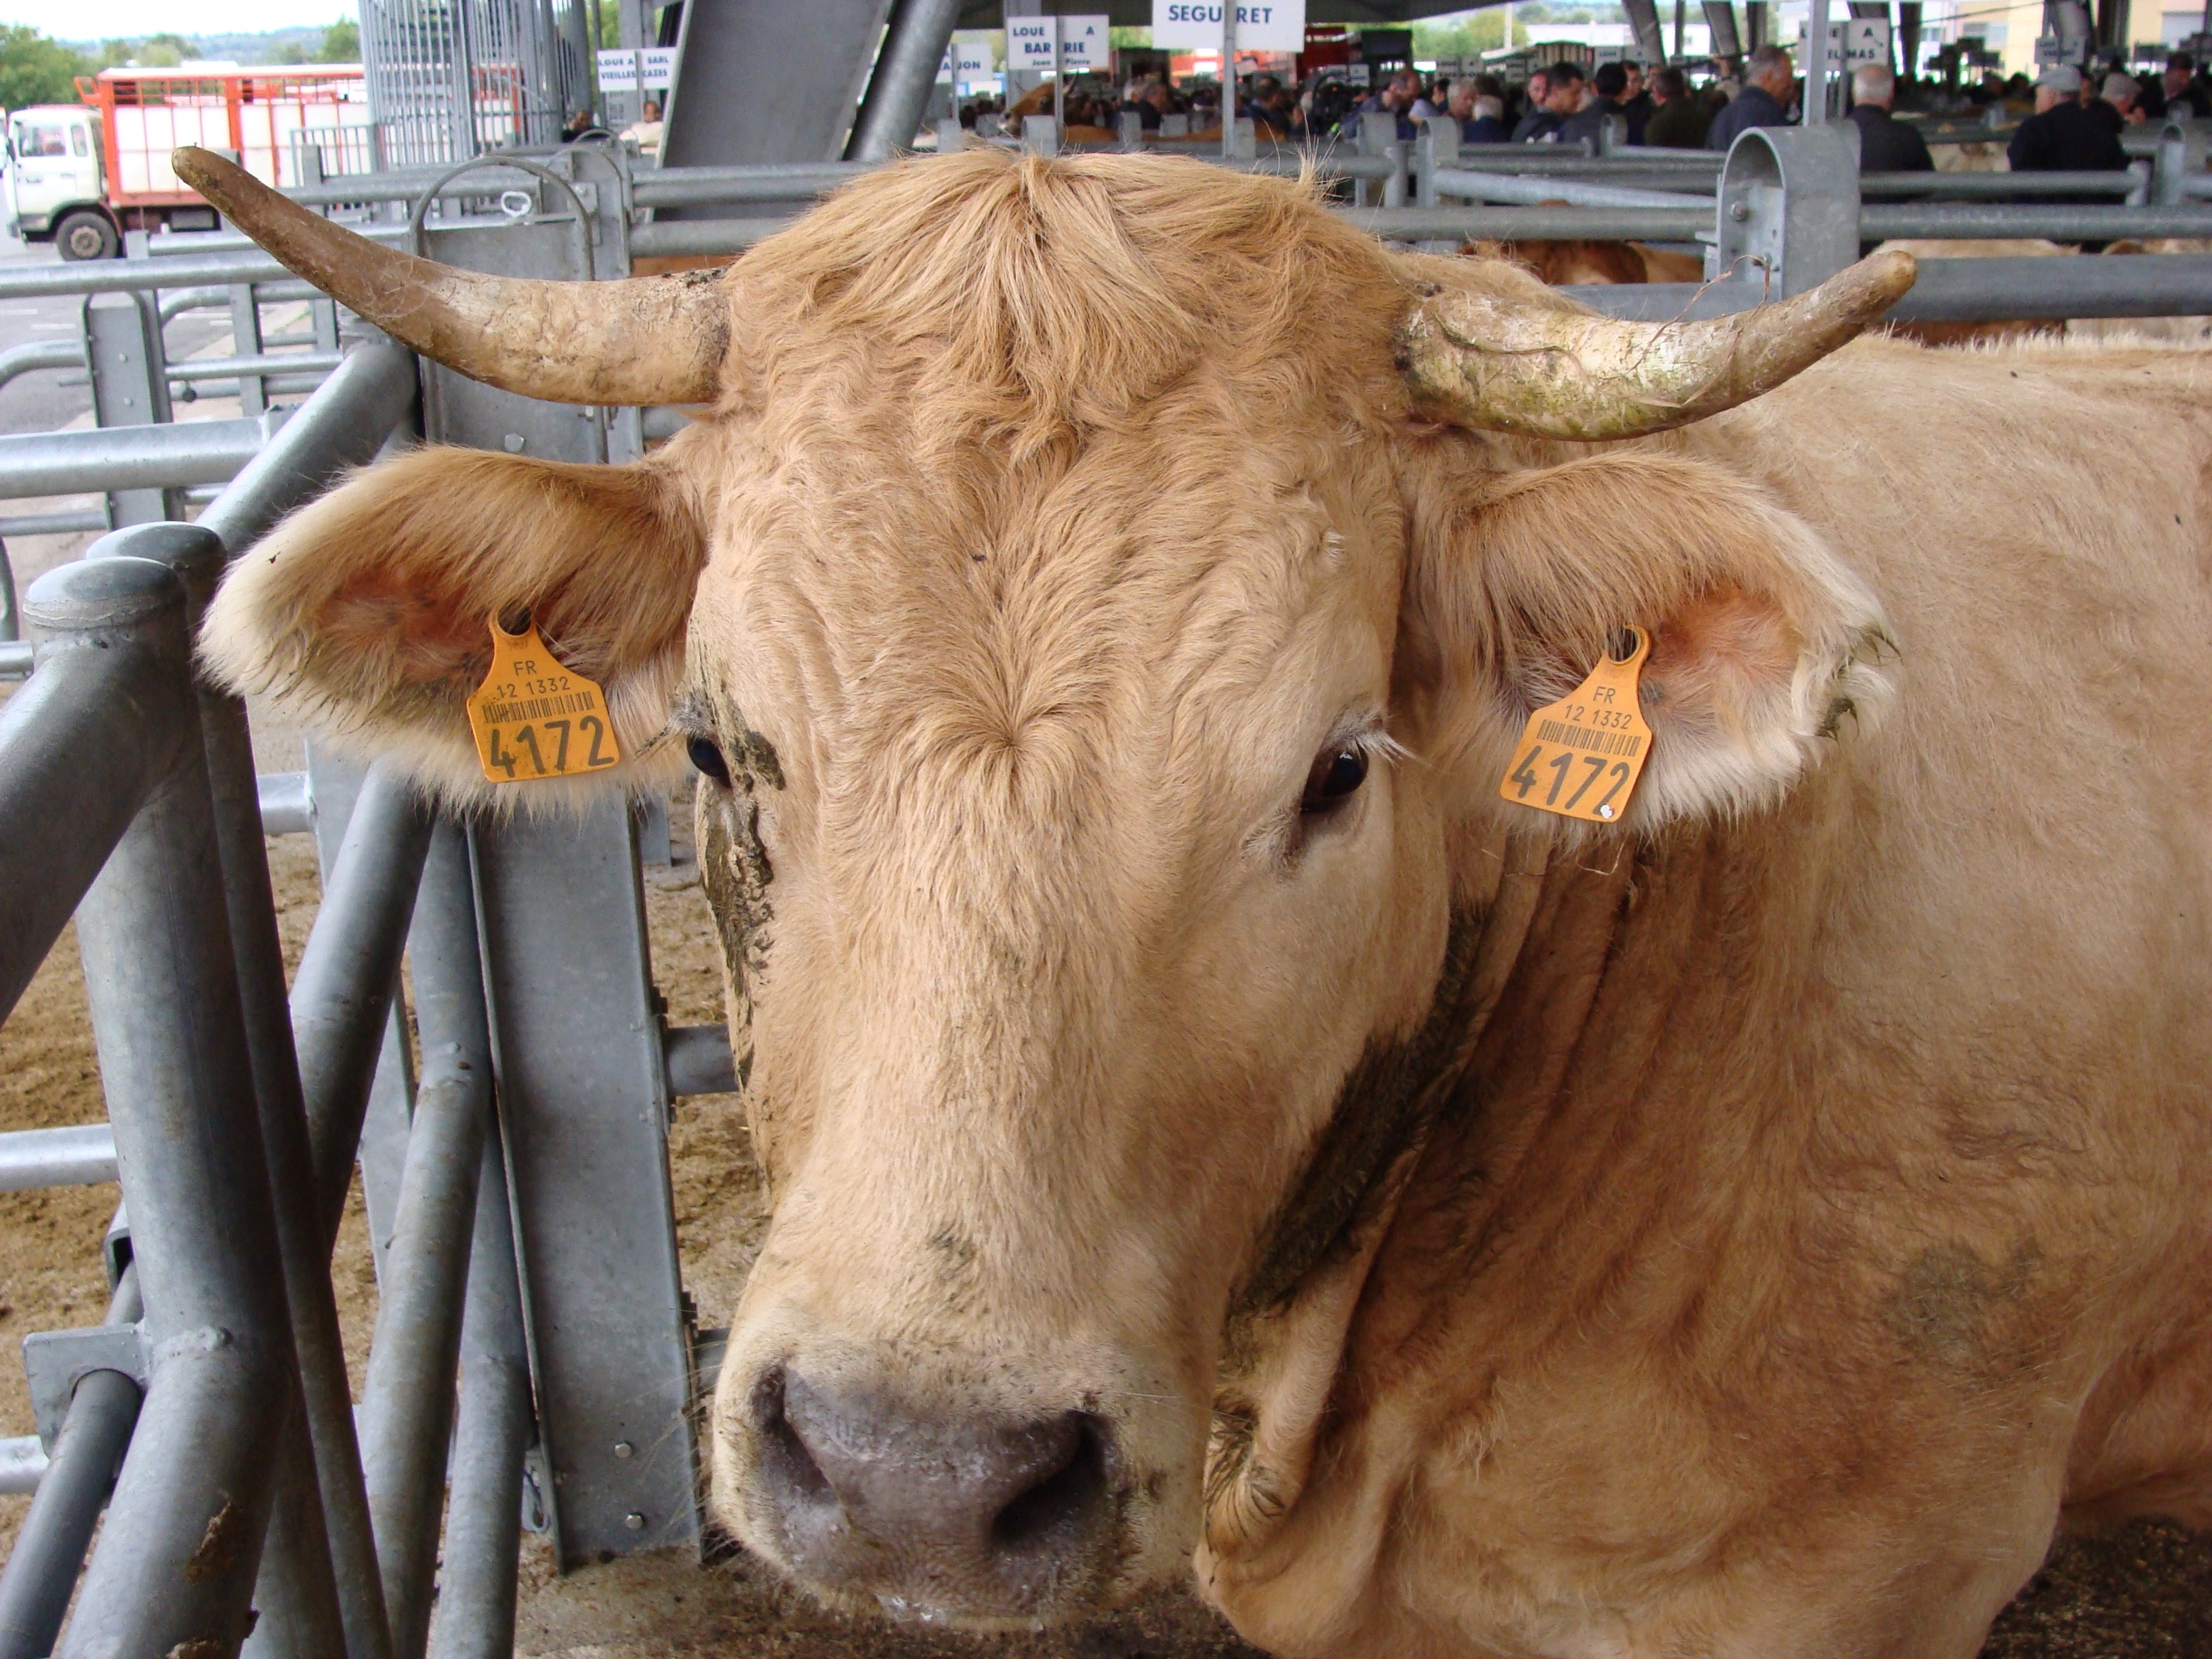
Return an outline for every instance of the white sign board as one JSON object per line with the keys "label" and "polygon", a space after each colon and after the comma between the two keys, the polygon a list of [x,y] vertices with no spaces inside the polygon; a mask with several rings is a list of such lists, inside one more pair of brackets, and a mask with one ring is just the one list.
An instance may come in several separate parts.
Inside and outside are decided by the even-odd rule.
{"label": "white sign board", "polygon": [[635,50],[601,50],[596,55],[598,82],[602,92],[629,92],[639,88],[639,55]]}
{"label": "white sign board", "polygon": [[641,53],[642,86],[648,90],[665,90],[672,85],[677,53],[675,47],[644,49]]}
{"label": "white sign board", "polygon": [[997,74],[998,63],[995,42],[993,33],[981,33],[954,36],[939,75],[939,82],[953,81],[963,86],[977,84]]}
{"label": "white sign board", "polygon": [[1891,23],[1887,18],[1852,18],[1844,20],[1843,59],[1846,64],[1855,67],[1863,64],[1889,64],[1891,55]]}
{"label": "white sign board", "polygon": [[1108,15],[1069,15],[1060,17],[1062,67],[1069,73],[1107,70],[1111,66]]}
{"label": "white sign board", "polygon": [[[1237,49],[1241,52],[1295,52],[1304,50],[1305,0],[1238,0],[1237,6]],[[1223,0],[1153,0],[1152,40],[1155,48],[1178,50],[1220,46],[1223,29]]]}
{"label": "white sign board", "polygon": [[1054,18],[1047,16],[1007,18],[1006,33],[1008,70],[1027,74],[1050,73],[1054,64]]}
{"label": "white sign board", "polygon": [[[1892,27],[1887,18],[1850,18],[1830,21],[1827,27],[1829,58],[1832,65],[1839,64],[1848,70],[1866,64],[1889,64]],[[1800,33],[1798,55],[1802,58],[1807,34]]]}

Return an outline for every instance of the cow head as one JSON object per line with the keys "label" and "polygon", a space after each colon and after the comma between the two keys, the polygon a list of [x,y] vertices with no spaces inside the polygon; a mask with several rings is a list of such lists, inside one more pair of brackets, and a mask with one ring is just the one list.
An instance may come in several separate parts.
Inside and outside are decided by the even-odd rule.
{"label": "cow head", "polygon": [[562,661],[606,685],[634,781],[697,765],[700,859],[726,960],[732,1039],[774,1219],[733,1323],[712,1425],[713,1504],[742,1540],[830,1599],[981,1627],[1098,1607],[1190,1562],[1245,1547],[1295,1496],[1352,1297],[1425,1117],[1465,1051],[1547,849],[1583,831],[1498,799],[1528,711],[1572,688],[1618,628],[1647,629],[1654,757],[1616,837],[1768,800],[1808,764],[1838,703],[1866,692],[1857,653],[1879,617],[1803,524],[1726,470],[1659,447],[1583,453],[1549,441],[1649,434],[1753,398],[1844,341],[1910,283],[1910,261],[1869,264],[1803,300],[1723,323],[1653,329],[1596,319],[1503,265],[1394,257],[1292,185],[1179,161],[966,152],[863,179],[721,276],[568,287],[470,277],[349,240],[206,157],[178,167],[294,266],[418,348],[514,391],[571,400],[710,404],[682,434],[636,466],[589,468],[435,449],[376,466],[288,520],[232,570],[204,647],[215,670],[466,804],[501,795],[479,775],[462,708],[488,660],[488,618],[527,608]]}

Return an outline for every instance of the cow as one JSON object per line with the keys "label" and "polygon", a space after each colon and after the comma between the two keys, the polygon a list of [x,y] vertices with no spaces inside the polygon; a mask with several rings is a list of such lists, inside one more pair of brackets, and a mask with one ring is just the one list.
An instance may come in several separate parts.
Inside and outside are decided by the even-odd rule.
{"label": "cow", "polygon": [[[698,772],[698,856],[726,965],[732,1046],[773,1215],[733,1320],[711,1416],[712,1508],[734,1537],[830,1605],[981,1631],[1070,1620],[1185,1577],[1254,1641],[1284,1655],[1968,1656],[2063,1523],[2148,1511],[2212,1525],[2212,427],[2201,356],[2169,350],[1939,352],[1859,335],[1911,283],[1908,256],[1876,255],[1807,295],[1722,320],[1660,326],[1598,318],[1500,264],[1392,253],[1290,182],[1167,159],[972,151],[872,173],[715,277],[540,284],[452,270],[354,238],[197,151],[176,167],[284,264],[416,349],[509,392],[577,403],[698,404],[701,418],[638,464],[598,468],[434,447],[372,467],[283,523],[228,572],[201,641],[209,672],[477,811]],[[523,611],[560,667],[605,688],[620,763],[592,778],[487,783],[465,706]],[[1612,816],[1547,811],[1524,739],[1599,708],[1652,733],[1644,769]],[[2084,434],[2126,425],[2142,460],[2119,489]]]}

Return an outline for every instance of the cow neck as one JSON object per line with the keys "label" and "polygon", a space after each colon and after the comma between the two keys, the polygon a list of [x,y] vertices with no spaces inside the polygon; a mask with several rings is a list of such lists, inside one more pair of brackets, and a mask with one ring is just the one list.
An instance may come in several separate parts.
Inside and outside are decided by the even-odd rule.
{"label": "cow neck", "polygon": [[1487,905],[1454,911],[1443,963],[1429,1012],[1413,1035],[1370,1045],[1343,1084],[1331,1119],[1319,1138],[1299,1183],[1269,1222],[1257,1262],[1231,1300],[1231,1327],[1285,1303],[1316,1268],[1350,1254],[1349,1237],[1390,1170],[1405,1169],[1462,1080],[1522,949],[1544,885],[1550,843],[1542,836],[1516,836],[1506,842],[1498,890]]}

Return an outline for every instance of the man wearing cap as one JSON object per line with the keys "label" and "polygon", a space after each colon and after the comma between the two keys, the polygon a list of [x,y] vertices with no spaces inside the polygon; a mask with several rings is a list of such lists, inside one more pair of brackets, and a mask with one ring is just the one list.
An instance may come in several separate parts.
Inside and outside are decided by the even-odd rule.
{"label": "man wearing cap", "polygon": [[2140,108],[2141,85],[2131,76],[2115,70],[2105,76],[2099,88],[2100,95],[2087,106],[2116,136],[2122,134],[2129,125],[2141,123],[2146,118]]}
{"label": "man wearing cap", "polygon": [[[2021,124],[2008,149],[2013,172],[2087,171],[2124,171],[2129,162],[2118,135],[2079,100],[2083,82],[2080,70],[2060,64],[2044,70],[2036,82],[2036,113]],[[2091,197],[2086,201],[2110,201],[2110,198]]]}

